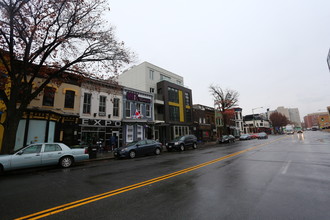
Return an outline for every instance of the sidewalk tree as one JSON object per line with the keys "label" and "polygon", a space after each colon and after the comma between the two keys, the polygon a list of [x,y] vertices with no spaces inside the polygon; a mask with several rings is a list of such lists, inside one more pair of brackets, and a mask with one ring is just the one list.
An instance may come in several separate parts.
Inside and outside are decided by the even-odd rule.
{"label": "sidewalk tree", "polygon": [[269,116],[269,120],[271,121],[273,128],[274,126],[275,132],[279,130],[284,126],[285,126],[290,123],[289,122],[288,118],[284,115],[278,112],[274,112]]}
{"label": "sidewalk tree", "polygon": [[209,88],[212,95],[214,99],[214,103],[216,110],[218,110],[223,116],[223,125],[224,123],[223,132],[224,134],[228,134],[229,132],[227,128],[227,127],[231,125],[235,112],[229,110],[237,106],[238,104],[239,93],[236,91],[231,89],[227,89],[223,90],[220,86],[212,85]]}
{"label": "sidewalk tree", "polygon": [[[117,72],[122,65],[130,62],[133,56],[125,46],[123,42],[116,40],[113,29],[102,17],[103,13],[109,11],[106,0],[1,0],[0,5],[0,95],[6,116],[2,123],[4,131],[1,153],[8,153],[14,149],[17,128],[20,120],[29,103],[43,91],[47,84],[55,82],[59,84],[66,80],[67,74],[73,74],[80,76],[106,79],[110,80],[115,78]],[[35,85],[36,78],[43,78],[43,83]]]}

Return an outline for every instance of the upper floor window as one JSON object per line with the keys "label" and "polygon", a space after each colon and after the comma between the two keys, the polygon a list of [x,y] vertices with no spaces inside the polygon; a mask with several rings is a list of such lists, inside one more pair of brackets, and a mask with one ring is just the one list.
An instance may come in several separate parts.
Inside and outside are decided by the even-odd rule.
{"label": "upper floor window", "polygon": [[114,98],[113,103],[113,116],[117,116],[118,118],[119,114],[119,98]]}
{"label": "upper floor window", "polygon": [[161,82],[163,80],[171,81],[170,80],[172,79],[169,77],[161,74],[160,77]]}
{"label": "upper floor window", "polygon": [[106,96],[100,96],[99,101],[99,115],[102,116],[102,115],[104,116],[106,112]]}
{"label": "upper floor window", "polygon": [[92,94],[88,93],[86,93],[84,94],[83,109],[83,113],[88,114],[92,113],[91,112],[91,98]]}
{"label": "upper floor window", "polygon": [[146,104],[146,117],[150,117],[151,115],[151,108],[150,104]]}
{"label": "upper floor window", "polygon": [[150,93],[154,93],[155,91],[155,89],[154,88],[150,88]]}
{"label": "upper floor window", "polygon": [[65,95],[65,97],[64,108],[74,108],[74,107],[75,91],[70,90],[66,90]]}
{"label": "upper floor window", "polygon": [[125,111],[125,115],[127,118],[131,117],[131,103],[130,102],[126,102],[126,106],[124,107],[126,107]]}
{"label": "upper floor window", "polygon": [[185,93],[185,104],[189,106],[190,106],[190,94],[189,93]]}
{"label": "upper floor window", "polygon": [[177,84],[182,85],[182,81],[178,80],[177,79]]}
{"label": "upper floor window", "polygon": [[178,121],[180,120],[179,107],[173,106],[169,106],[169,117],[170,121]]}
{"label": "upper floor window", "polygon": [[56,88],[50,87],[48,86],[44,88],[43,103],[44,106],[54,106],[54,100],[55,96]]}
{"label": "upper floor window", "polygon": [[177,103],[179,102],[178,91],[177,89],[169,87],[168,89],[168,93],[169,101]]}
{"label": "upper floor window", "polygon": [[185,113],[186,118],[186,122],[192,122],[192,117],[191,110],[190,109],[186,109],[186,115]]}
{"label": "upper floor window", "polygon": [[154,78],[154,70],[150,70],[149,73],[149,79],[153,80]]}
{"label": "upper floor window", "polygon": [[143,113],[142,112],[141,110],[142,106],[140,103],[136,103],[136,109],[139,113]]}

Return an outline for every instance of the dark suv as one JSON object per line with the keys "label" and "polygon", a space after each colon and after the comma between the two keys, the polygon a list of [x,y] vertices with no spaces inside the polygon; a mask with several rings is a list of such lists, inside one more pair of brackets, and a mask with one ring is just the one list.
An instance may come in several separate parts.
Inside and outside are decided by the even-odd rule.
{"label": "dark suv", "polygon": [[184,135],[186,136],[182,136],[178,137],[171,141],[167,143],[166,142],[166,147],[168,151],[172,151],[173,149],[183,151],[187,148],[185,147],[191,147],[194,149],[198,148],[197,147],[197,140],[196,136],[192,135]]}

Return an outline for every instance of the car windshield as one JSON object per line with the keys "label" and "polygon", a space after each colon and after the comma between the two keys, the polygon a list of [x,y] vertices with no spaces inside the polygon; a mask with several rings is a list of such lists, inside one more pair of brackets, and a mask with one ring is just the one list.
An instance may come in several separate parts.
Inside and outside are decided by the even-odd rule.
{"label": "car windshield", "polygon": [[228,138],[230,136],[226,135],[223,135],[222,138]]}

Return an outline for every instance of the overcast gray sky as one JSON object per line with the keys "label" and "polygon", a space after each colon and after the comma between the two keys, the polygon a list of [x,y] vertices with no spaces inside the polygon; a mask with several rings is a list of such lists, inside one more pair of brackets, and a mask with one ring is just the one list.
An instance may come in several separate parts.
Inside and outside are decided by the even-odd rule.
{"label": "overcast gray sky", "polygon": [[186,0],[169,0],[165,1],[149,0],[109,0],[111,11],[108,17],[111,24],[116,27],[116,35],[118,39],[124,41],[128,47],[138,55],[137,64],[146,61],[184,77],[185,86],[193,90],[193,103],[213,106],[213,101],[208,88],[212,84],[238,91],[240,95],[239,100],[239,105],[243,110],[244,115],[252,113],[252,108],[264,106],[264,109],[255,110],[255,114],[263,112],[268,108],[273,110],[280,106],[284,106],[288,108],[299,108],[301,117],[314,112],[326,111],[326,107],[330,105],[330,75],[326,60],[330,44],[330,0],[206,0],[202,1]]}

